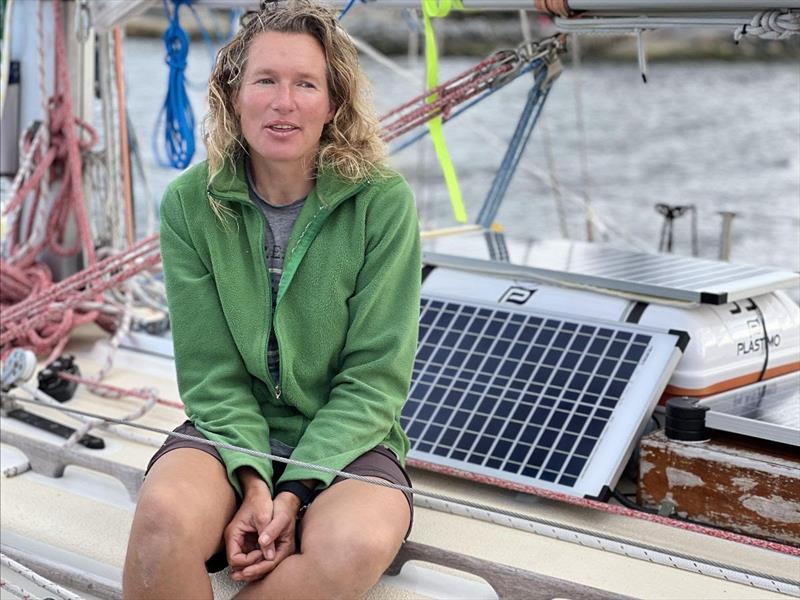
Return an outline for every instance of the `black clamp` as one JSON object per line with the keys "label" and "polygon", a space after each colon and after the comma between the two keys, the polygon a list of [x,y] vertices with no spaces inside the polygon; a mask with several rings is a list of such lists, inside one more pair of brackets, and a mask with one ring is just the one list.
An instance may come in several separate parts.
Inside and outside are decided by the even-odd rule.
{"label": "black clamp", "polygon": [[58,374],[63,373],[67,373],[76,376],[80,376],[80,372],[78,367],[74,360],[74,356],[68,355],[63,355],[45,367],[38,375],[38,389],[50,396],[59,402],[65,402],[69,400],[73,397],[78,384],[74,381],[63,378]]}

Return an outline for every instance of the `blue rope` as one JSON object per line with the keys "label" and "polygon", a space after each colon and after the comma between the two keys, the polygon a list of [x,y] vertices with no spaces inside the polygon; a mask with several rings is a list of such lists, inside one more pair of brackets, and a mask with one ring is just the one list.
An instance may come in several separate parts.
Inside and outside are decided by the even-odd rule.
{"label": "blue rope", "polygon": [[494,221],[507,190],[535,126],[549,91],[549,87],[543,90],[543,84],[547,76],[547,70],[543,69],[536,76],[529,92],[526,103],[504,157],[499,167],[483,205],[481,208],[476,223],[486,228],[490,227]]}
{"label": "blue rope", "polygon": [[[195,142],[194,138],[195,120],[191,104],[187,94],[185,73],[189,48],[189,39],[185,31],[181,28],[179,20],[179,8],[184,4],[190,6],[192,0],[172,0],[174,7],[172,14],[169,13],[168,0],[164,0],[165,10],[170,19],[169,25],[163,36],[167,52],[166,62],[169,66],[169,74],[167,95],[157,118],[153,136],[153,152],[160,166],[181,169],[186,168],[192,160],[195,150]],[[166,158],[159,152],[157,140],[163,124],[164,146]]]}

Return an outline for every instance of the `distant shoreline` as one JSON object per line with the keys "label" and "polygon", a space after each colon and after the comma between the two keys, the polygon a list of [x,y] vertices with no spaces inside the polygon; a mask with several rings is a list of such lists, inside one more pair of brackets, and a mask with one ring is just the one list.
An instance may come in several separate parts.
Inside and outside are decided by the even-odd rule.
{"label": "distant shoreline", "polygon": [[[779,41],[744,38],[738,46],[733,40],[733,31],[716,30],[692,30],[653,31],[644,33],[648,61],[722,60],[731,61],[800,60],[800,36]],[[441,55],[460,56],[485,56],[498,49],[514,47],[520,43],[522,38],[519,21],[513,13],[505,17],[496,14],[491,16],[475,16],[450,18],[436,22]],[[368,11],[363,9],[348,16],[347,29],[353,34],[387,55],[406,56],[411,31],[403,16],[394,10]],[[637,61],[636,40],[630,35],[585,35],[580,38],[581,61]],[[132,37],[161,37],[168,23],[160,11],[152,10],[144,15],[132,19],[125,24],[126,34]],[[207,29],[227,34],[229,22],[224,13],[205,11],[202,17]],[[182,19],[182,25],[193,40],[203,40],[195,19],[187,16]],[[534,22],[532,28],[533,37],[538,38],[553,34],[554,30],[546,25],[542,26]]]}

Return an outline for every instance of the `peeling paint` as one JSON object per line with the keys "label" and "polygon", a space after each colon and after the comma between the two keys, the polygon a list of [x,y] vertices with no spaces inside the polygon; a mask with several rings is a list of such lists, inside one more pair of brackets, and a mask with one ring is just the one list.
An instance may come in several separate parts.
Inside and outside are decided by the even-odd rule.
{"label": "peeling paint", "polygon": [[769,498],[758,496],[744,496],[740,498],[742,505],[761,516],[765,518],[786,523],[800,523],[800,503],[791,501],[774,495]]}
{"label": "peeling paint", "polygon": [[645,460],[640,460],[640,477],[645,475],[654,468],[657,466],[653,463]]}
{"label": "peeling paint", "polygon": [[683,470],[671,467],[667,467],[666,472],[669,488],[678,486],[685,487],[705,486],[703,479],[693,473]]}
{"label": "peeling paint", "polygon": [[743,491],[747,492],[757,486],[757,482],[750,478],[746,477],[731,477],[731,483],[735,486]]}

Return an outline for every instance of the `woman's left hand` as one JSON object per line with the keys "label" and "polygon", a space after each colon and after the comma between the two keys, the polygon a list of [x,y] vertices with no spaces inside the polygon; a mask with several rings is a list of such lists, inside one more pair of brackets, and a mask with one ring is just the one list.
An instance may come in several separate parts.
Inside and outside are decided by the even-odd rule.
{"label": "woman's left hand", "polygon": [[251,582],[261,579],[273,570],[286,558],[296,552],[295,534],[296,524],[296,517],[300,507],[299,499],[292,493],[280,493],[274,499],[272,505],[272,518],[266,526],[258,532],[258,545],[262,550],[262,556],[248,566],[237,568],[231,565],[231,578],[236,581]]}

